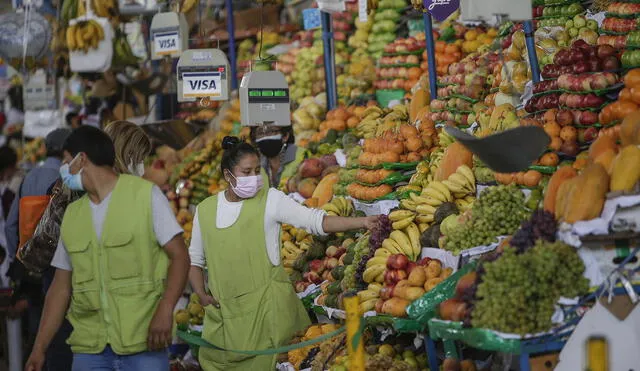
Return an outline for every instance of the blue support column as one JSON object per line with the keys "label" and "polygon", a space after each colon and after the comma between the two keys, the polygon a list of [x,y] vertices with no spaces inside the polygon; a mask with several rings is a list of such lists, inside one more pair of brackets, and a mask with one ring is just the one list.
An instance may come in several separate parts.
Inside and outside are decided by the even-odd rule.
{"label": "blue support column", "polygon": [[[433,37],[432,26],[432,18],[429,12],[424,11],[423,16],[425,28],[426,45],[426,49],[428,62],[428,72],[430,92],[430,99],[432,100],[437,99],[437,73],[435,55],[435,42]],[[424,6],[426,10],[428,5],[426,1],[424,1]]]}
{"label": "blue support column", "polygon": [[430,337],[428,333],[425,336],[425,345],[428,361],[430,371],[431,370],[439,370],[439,364],[437,355],[436,346],[434,340]]}
{"label": "blue support column", "polygon": [[233,14],[233,9],[232,0],[225,0],[225,4],[227,12],[227,31],[229,36],[228,43],[228,54],[231,72],[230,70],[231,87],[233,91],[238,89],[237,74],[236,48],[235,41],[235,28]]}
{"label": "blue support column", "polygon": [[331,110],[337,107],[337,91],[335,69],[335,48],[333,36],[331,16],[328,12],[321,11],[322,38],[323,40],[324,56],[325,82],[327,101],[327,109]]}
{"label": "blue support column", "polygon": [[534,83],[540,82],[540,70],[536,52],[535,51],[534,31],[533,22],[530,20],[524,22],[523,27],[524,25],[525,38],[529,60],[531,68],[532,74],[532,79]]}

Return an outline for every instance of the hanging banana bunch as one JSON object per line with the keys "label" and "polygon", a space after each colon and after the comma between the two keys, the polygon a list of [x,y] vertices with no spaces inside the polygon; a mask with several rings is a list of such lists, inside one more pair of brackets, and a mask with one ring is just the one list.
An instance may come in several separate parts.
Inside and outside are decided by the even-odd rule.
{"label": "hanging banana bunch", "polygon": [[[119,11],[118,4],[117,0],[92,0],[92,7],[95,13],[98,17],[109,18],[113,18],[119,16]],[[81,2],[84,0],[80,0]]]}
{"label": "hanging banana bunch", "polygon": [[67,48],[71,51],[77,51],[81,50],[86,53],[91,49],[97,49],[100,41],[104,40],[104,31],[101,25],[95,20],[81,21],[72,26],[69,26],[66,30],[66,40]]}

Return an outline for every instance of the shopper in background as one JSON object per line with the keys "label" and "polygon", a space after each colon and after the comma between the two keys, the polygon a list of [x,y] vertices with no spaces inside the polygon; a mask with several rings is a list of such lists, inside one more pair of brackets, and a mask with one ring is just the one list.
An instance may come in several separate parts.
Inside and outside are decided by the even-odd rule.
{"label": "shopper in background", "polygon": [[115,149],[115,170],[119,173],[130,174],[142,177],[144,174],[144,161],[151,153],[152,148],[150,139],[142,129],[136,124],[126,121],[115,121],[110,123],[105,127],[105,131],[113,141]]}
{"label": "shopper in background", "polygon": [[[0,147],[0,246],[4,251],[7,246],[7,238],[4,227],[8,218],[10,209],[15,197],[17,191],[14,186],[15,182],[15,176],[18,171],[17,164],[18,160],[16,152],[8,146]],[[0,264],[0,287],[5,278],[9,264],[11,259],[4,258]]]}
{"label": "shopper in background", "polygon": [[300,162],[304,159],[305,151],[294,144],[295,140],[291,126],[282,127],[270,125],[265,126],[251,127],[251,138],[254,144],[259,150],[261,154],[261,166],[266,171],[269,181],[270,187],[278,188],[282,180],[294,175]]}
{"label": "shopper in background", "polygon": [[44,362],[44,354],[67,312],[74,329],[68,341],[74,354],[73,371],[98,370],[169,370],[166,349],[171,340],[172,317],[173,309],[185,286],[189,263],[180,228],[163,193],[149,182],[130,175],[119,175],[115,171],[115,149],[109,137],[99,129],[84,126],[75,130],[66,141],[64,148],[64,164],[59,171],[63,180],[70,189],[87,191],[84,197],[68,206],[63,220],[59,245],[51,265],[57,268],[52,286],[47,294],[44,311],[35,345],[25,369],[40,371]]}
{"label": "shopper in background", "polygon": [[[308,326],[309,318],[301,302],[296,295],[280,260],[280,242],[279,235],[281,224],[290,224],[316,235],[373,227],[378,224],[378,217],[349,218],[328,216],[322,210],[306,208],[276,189],[265,187],[257,149],[235,137],[226,137],[223,141],[224,153],[221,162],[223,175],[230,186],[224,191],[203,201],[197,208],[189,253],[193,262],[189,275],[191,285],[205,307],[203,338],[211,343],[224,348],[242,350],[257,350],[280,346],[288,342],[294,333]],[[249,356],[211,349],[199,348],[199,362],[205,371],[220,370],[274,370],[276,356]],[[205,289],[203,268],[208,268],[208,287]]]}

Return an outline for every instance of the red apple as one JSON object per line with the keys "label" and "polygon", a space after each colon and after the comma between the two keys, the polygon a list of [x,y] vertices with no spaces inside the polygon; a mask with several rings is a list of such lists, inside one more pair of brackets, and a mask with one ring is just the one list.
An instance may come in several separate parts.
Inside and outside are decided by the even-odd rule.
{"label": "red apple", "polygon": [[605,99],[594,94],[589,94],[584,96],[583,97],[583,107],[596,108],[597,108],[603,105],[605,101]]}
{"label": "red apple", "polygon": [[610,56],[602,60],[602,66],[603,70],[608,71],[612,71],[616,70],[620,68],[620,62],[617,57],[613,56]]}
{"label": "red apple", "polygon": [[380,298],[383,300],[387,300],[393,297],[393,294],[395,286],[394,285],[386,284],[380,291]]}
{"label": "red apple", "polygon": [[403,270],[407,268],[409,261],[409,260],[406,255],[400,254],[394,254],[389,257],[387,261],[387,267],[393,269],[399,270]]}
{"label": "red apple", "polygon": [[407,275],[410,275],[413,270],[419,266],[414,262],[409,262],[407,266],[406,271]]}
{"label": "red apple", "polygon": [[309,262],[309,267],[310,271],[315,272],[319,274],[326,268],[326,263],[324,260],[320,260],[316,259]]}
{"label": "red apple", "polygon": [[605,88],[608,86],[606,77],[602,73],[598,73],[598,74],[591,75],[591,78],[589,79],[590,85],[591,90],[600,90]]}
{"label": "red apple", "polygon": [[556,115],[556,121],[559,125],[564,126],[573,124],[573,114],[568,110],[559,110],[557,114]]}
{"label": "red apple", "polygon": [[586,125],[584,126],[592,125],[596,124],[598,121],[598,114],[595,112],[587,111],[583,111],[580,116],[579,121],[581,125]]}
{"label": "red apple", "polygon": [[320,284],[323,281],[321,277],[317,272],[311,271],[310,272],[306,272],[303,276],[303,278],[309,282],[316,284]]}
{"label": "red apple", "polygon": [[607,58],[607,57],[615,55],[616,51],[611,45],[599,45],[597,48],[597,57],[602,60]]}
{"label": "red apple", "polygon": [[327,268],[326,272],[328,272],[337,266],[339,262],[337,258],[333,257],[334,258],[329,258],[326,263],[326,268]]}
{"label": "red apple", "polygon": [[571,141],[566,141],[565,143],[564,141],[560,149],[561,152],[569,156],[576,156],[579,150],[579,148],[577,142]]}

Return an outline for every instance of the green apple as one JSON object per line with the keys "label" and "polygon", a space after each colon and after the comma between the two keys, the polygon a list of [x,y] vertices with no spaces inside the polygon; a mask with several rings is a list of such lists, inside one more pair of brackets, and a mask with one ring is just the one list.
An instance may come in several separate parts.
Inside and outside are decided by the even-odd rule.
{"label": "green apple", "polygon": [[583,16],[579,15],[577,15],[573,18],[574,26],[578,28],[578,29],[586,26],[586,20]]}
{"label": "green apple", "polygon": [[569,29],[569,34],[571,38],[575,38],[578,34],[579,32],[578,28],[573,28]]}
{"label": "green apple", "polygon": [[570,29],[574,27],[574,23],[573,20],[568,20],[565,24],[565,28],[568,29]]}
{"label": "green apple", "polygon": [[598,25],[597,21],[593,20],[594,19],[589,19],[588,21],[587,19],[586,27],[594,31],[597,31],[598,29]]}
{"label": "green apple", "polygon": [[574,14],[578,14],[582,12],[583,12],[584,9],[580,3],[574,3],[570,5],[569,5],[567,10],[569,15]]}

